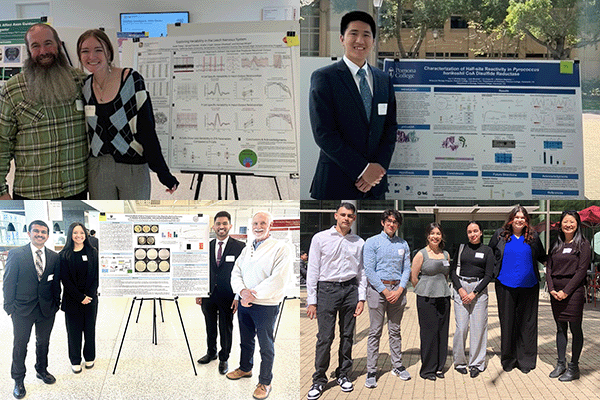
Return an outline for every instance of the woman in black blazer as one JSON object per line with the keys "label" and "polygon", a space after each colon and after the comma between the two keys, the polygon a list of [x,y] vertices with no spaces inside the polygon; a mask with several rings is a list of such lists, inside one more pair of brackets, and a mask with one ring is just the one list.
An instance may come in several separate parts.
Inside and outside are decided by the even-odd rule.
{"label": "woman in black blazer", "polygon": [[515,368],[520,369],[522,373],[527,373],[536,367],[538,326],[538,307],[540,274],[537,263],[545,260],[546,254],[538,235],[530,224],[530,219],[526,209],[518,204],[510,213],[504,226],[496,231],[488,244],[494,251],[496,260],[494,271],[499,320],[501,329],[501,363],[504,371],[508,372]]}
{"label": "woman in black blazer", "polygon": [[82,333],[85,339],[83,354],[86,369],[93,368],[95,359],[95,329],[98,306],[98,296],[97,292],[99,284],[98,252],[89,242],[85,225],[76,222],[69,226],[66,243],[60,254],[60,263],[61,279],[64,289],[61,309],[65,312],[65,319],[68,337],[69,356],[74,373],[80,373],[82,369]]}

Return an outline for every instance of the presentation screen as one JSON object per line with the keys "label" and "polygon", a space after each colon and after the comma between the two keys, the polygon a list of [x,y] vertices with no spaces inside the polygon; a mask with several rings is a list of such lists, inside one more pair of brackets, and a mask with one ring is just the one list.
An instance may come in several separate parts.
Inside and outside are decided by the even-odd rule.
{"label": "presentation screen", "polygon": [[167,24],[184,23],[189,23],[189,12],[146,12],[142,13],[120,13],[121,32],[148,32],[148,37],[162,37],[167,36]]}

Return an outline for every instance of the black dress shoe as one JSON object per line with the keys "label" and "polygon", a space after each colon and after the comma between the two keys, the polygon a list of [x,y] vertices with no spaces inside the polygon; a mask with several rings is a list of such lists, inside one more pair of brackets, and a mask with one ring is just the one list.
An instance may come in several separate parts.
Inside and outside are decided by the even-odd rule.
{"label": "black dress shoe", "polygon": [[217,359],[217,355],[215,355],[211,356],[207,354],[205,355],[196,361],[200,364],[207,364],[212,361]]}
{"label": "black dress shoe", "polygon": [[470,376],[471,378],[475,378],[479,375],[480,371],[478,368],[472,367],[470,369]]}
{"label": "black dress shoe", "polygon": [[455,367],[455,370],[460,373],[463,374],[467,374],[468,372],[466,367]]}
{"label": "black dress shoe", "polygon": [[56,381],[55,377],[46,371],[45,371],[41,373],[37,372],[36,375],[36,377],[40,379],[46,384],[54,384]]}
{"label": "black dress shoe", "polygon": [[431,375],[422,376],[422,378],[426,380],[430,380],[435,381],[436,379],[436,375],[434,374],[429,374]]}
{"label": "black dress shoe", "polygon": [[18,382],[19,381],[15,381],[15,385],[14,389],[13,394],[16,399],[22,399],[26,394],[26,390],[22,381]]}
{"label": "black dress shoe", "polygon": [[443,379],[445,376],[443,371],[437,371],[435,374],[437,378]]}
{"label": "black dress shoe", "polygon": [[228,371],[228,362],[226,361],[221,361],[223,360],[219,361],[219,365],[218,369],[220,374],[223,375],[225,375]]}

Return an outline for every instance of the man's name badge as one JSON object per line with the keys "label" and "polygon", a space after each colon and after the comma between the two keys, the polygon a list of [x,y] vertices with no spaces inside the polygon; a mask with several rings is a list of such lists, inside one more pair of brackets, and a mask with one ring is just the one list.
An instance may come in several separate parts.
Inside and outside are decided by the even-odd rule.
{"label": "man's name badge", "polygon": [[95,105],[86,105],[85,108],[85,116],[87,117],[91,117],[96,115]]}
{"label": "man's name badge", "polygon": [[387,115],[387,108],[388,104],[386,103],[379,103],[378,106],[378,115]]}
{"label": "man's name badge", "polygon": [[79,111],[84,111],[84,107],[83,102],[81,99],[77,99],[75,100],[76,110]]}
{"label": "man's name badge", "polygon": [[398,252],[399,256],[404,256],[404,249],[398,249]]}
{"label": "man's name badge", "polygon": [[233,255],[227,255],[225,258],[225,262],[235,262],[235,256]]}
{"label": "man's name badge", "polygon": [[87,255],[82,255],[82,260],[84,261],[88,261],[88,259]]}
{"label": "man's name badge", "polygon": [[48,278],[47,281],[52,281],[54,276],[54,274],[50,274],[49,276],[48,274]]}

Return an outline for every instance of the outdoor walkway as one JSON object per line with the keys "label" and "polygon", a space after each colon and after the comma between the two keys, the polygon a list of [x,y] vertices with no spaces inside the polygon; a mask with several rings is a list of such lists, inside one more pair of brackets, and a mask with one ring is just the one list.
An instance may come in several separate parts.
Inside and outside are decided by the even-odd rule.
{"label": "outdoor walkway", "polygon": [[[500,331],[493,283],[489,285],[490,293],[488,347],[488,368],[475,379],[457,372],[453,369],[451,348],[455,328],[454,313],[450,318],[450,333],[445,379],[427,381],[419,377],[420,359],[419,328],[416,307],[416,296],[411,289],[408,293],[408,302],[402,322],[403,362],[412,377],[408,382],[391,375],[387,328],[383,332],[380,345],[378,388],[371,389],[365,388],[367,342],[369,326],[368,310],[358,317],[353,352],[354,366],[351,378],[355,385],[354,392],[344,393],[331,379],[321,399],[349,400],[354,399],[511,399],[600,399],[600,305],[586,304],[583,326],[585,341],[580,363],[581,379],[573,382],[562,382],[548,377],[556,362],[555,323],[552,316],[549,299],[543,293],[540,297],[539,318],[538,355],[537,368],[525,375],[516,369],[509,373],[503,371],[500,364]],[[304,313],[306,293],[304,289],[302,296],[300,330],[301,328],[300,398],[305,399],[312,382],[317,326],[316,320],[309,320]],[[332,348],[329,376],[337,366],[338,334],[336,330],[336,340]],[[566,361],[570,361],[571,337],[570,332]]]}

